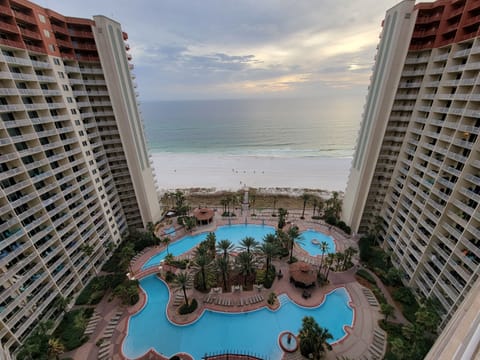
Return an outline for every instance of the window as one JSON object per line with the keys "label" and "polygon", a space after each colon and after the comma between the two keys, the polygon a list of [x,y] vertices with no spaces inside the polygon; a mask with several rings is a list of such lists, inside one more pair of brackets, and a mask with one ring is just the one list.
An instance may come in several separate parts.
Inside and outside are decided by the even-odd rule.
{"label": "window", "polygon": [[45,37],[50,38],[50,32],[46,29],[44,29],[43,32],[45,36]]}
{"label": "window", "polygon": [[79,131],[79,134],[80,136],[84,136],[84,132],[83,131]]}
{"label": "window", "polygon": [[63,89],[63,90],[68,91],[69,89],[68,85],[64,85],[66,84],[62,85]]}
{"label": "window", "polygon": [[58,73],[59,77],[63,79],[64,77],[65,79],[65,77],[64,73],[59,71]]}
{"label": "window", "polygon": [[55,45],[51,44],[49,44],[48,47],[51,52],[55,52]]}
{"label": "window", "polygon": [[46,19],[44,15],[40,14],[38,14],[38,15],[40,22],[45,23],[46,23]]}
{"label": "window", "polygon": [[70,110],[72,114],[76,114],[77,113],[76,109],[70,109]]}
{"label": "window", "polygon": [[73,99],[71,97],[67,97],[67,102],[69,103],[73,103]]}
{"label": "window", "polygon": [[54,58],[53,60],[55,65],[61,65],[60,60],[58,58]]}
{"label": "window", "polygon": [[80,122],[77,118],[75,121],[75,125],[80,126]]}

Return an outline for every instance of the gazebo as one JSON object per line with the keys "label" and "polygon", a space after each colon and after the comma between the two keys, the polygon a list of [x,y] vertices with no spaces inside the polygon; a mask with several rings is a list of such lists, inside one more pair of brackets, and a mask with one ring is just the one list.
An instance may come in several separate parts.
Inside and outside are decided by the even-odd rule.
{"label": "gazebo", "polygon": [[213,209],[205,208],[196,208],[193,212],[193,214],[197,222],[197,224],[204,225],[211,223],[214,216],[214,211]]}
{"label": "gazebo", "polygon": [[317,277],[316,271],[312,267],[312,266],[304,262],[296,262],[291,264],[289,268],[290,278],[290,282],[293,282],[296,287],[308,288],[309,287],[314,286],[316,281]]}

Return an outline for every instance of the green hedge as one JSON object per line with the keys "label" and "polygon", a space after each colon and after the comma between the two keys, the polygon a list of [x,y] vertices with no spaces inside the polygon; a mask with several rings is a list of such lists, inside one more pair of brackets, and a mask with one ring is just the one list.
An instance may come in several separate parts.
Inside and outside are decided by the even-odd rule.
{"label": "green hedge", "polygon": [[376,284],[376,280],[375,279],[367,270],[363,269],[359,269],[356,273],[356,274],[369,282],[373,284]]}

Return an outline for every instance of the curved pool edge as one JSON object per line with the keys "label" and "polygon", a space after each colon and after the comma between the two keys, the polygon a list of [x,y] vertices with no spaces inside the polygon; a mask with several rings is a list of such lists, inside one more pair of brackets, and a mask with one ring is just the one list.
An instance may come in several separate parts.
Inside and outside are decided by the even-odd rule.
{"label": "curved pool edge", "polygon": [[[209,230],[201,231],[197,233],[193,234],[184,234],[173,241],[169,244],[170,246],[184,239],[189,236],[196,236],[209,233],[214,232],[221,228],[226,227],[240,227],[249,226],[267,228],[271,228],[275,232],[275,227],[270,225],[254,224],[246,224],[240,223],[242,224],[238,224],[224,225],[216,226],[213,230]],[[152,264],[146,267],[145,266],[150,260],[165,250],[165,247],[156,253],[145,260],[144,264],[140,268],[141,271],[145,271],[149,269],[159,265],[160,261],[156,264]],[[189,250],[190,252],[193,248]]]}
{"label": "curved pool edge", "polygon": [[[352,311],[352,320],[351,324],[343,324],[342,328],[344,332],[344,336],[329,344],[332,346],[339,345],[343,343],[353,331],[356,321],[356,307],[352,299],[350,292],[345,285],[339,285],[322,295],[322,301],[312,306],[306,306],[299,304],[289,296],[287,292],[283,292],[277,296],[284,296],[292,303],[301,308],[308,309],[314,309],[322,307],[327,300],[328,296],[340,289],[344,290],[348,298],[346,304]],[[195,318],[188,322],[184,323],[179,323],[172,319],[168,312],[168,305],[172,297],[170,288],[166,282],[155,274],[150,274],[144,278],[153,277],[162,283],[168,290],[168,300],[165,309],[165,314],[168,321],[175,326],[186,327],[191,325],[199,321],[207,311],[214,313],[231,314],[254,313],[266,309],[271,312],[278,312],[284,303],[280,302],[278,308],[272,309],[267,305],[263,305],[255,309],[234,312],[211,309],[204,307]],[[168,357],[166,357],[158,352],[154,347],[150,347],[146,352],[134,358],[126,356],[124,352],[124,346],[125,340],[128,336],[130,328],[130,322],[131,318],[141,312],[146,306],[148,302],[148,295],[144,288],[139,285],[143,299],[141,306],[136,310],[128,315],[125,333],[121,341],[121,354],[126,359],[137,359],[146,355],[153,353],[167,360],[173,356],[181,354],[193,360],[192,354],[184,352],[175,353]],[[278,336],[279,336],[285,331],[281,331]],[[283,353],[284,349],[280,347]]]}

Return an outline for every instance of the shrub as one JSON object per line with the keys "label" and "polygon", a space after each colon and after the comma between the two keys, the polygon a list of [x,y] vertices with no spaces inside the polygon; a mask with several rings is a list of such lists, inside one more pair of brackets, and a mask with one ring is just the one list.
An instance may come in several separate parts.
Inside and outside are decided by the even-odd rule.
{"label": "shrub", "polygon": [[76,300],[75,305],[89,305],[96,304],[101,301],[103,297],[108,286],[108,282],[105,276],[100,276],[102,277],[97,277],[92,279],[82,291]]}
{"label": "shrub", "polygon": [[165,275],[165,281],[168,283],[170,283],[174,281],[176,276],[175,275],[173,272],[169,271],[167,271]]}
{"label": "shrub", "polygon": [[271,288],[272,285],[275,279],[276,273],[275,267],[272,266],[266,273],[265,276],[263,283],[264,287],[268,289]]}
{"label": "shrub", "polygon": [[407,305],[412,305],[416,303],[416,300],[410,288],[406,287],[402,287],[395,290],[394,291],[392,295],[395,300]]}
{"label": "shrub", "polygon": [[54,337],[58,337],[61,341],[65,347],[65,350],[68,351],[72,350],[82,345],[88,340],[88,336],[84,336],[84,332],[87,324],[88,318],[87,314],[84,309],[78,309],[70,312],[66,314],[57,328],[54,332]]}
{"label": "shrub", "polygon": [[351,228],[343,221],[338,221],[335,225],[347,234],[350,235],[351,233]]}
{"label": "shrub", "polygon": [[357,275],[366,280],[372,284],[376,284],[375,278],[367,271],[364,269],[360,269],[356,272],[356,276]]}
{"label": "shrub", "polygon": [[274,292],[270,292],[268,297],[267,302],[269,305],[273,305],[275,302],[277,298],[276,294]]}
{"label": "shrub", "polygon": [[179,309],[179,314],[181,314],[182,315],[191,313],[197,309],[198,304],[196,299],[192,299],[192,300],[188,306],[186,305],[188,304],[183,304]]}
{"label": "shrub", "polygon": [[266,276],[266,270],[264,269],[257,269],[255,278],[257,283],[264,283]]}
{"label": "shrub", "polygon": [[330,215],[325,218],[325,222],[331,225],[335,226],[337,223],[337,219],[334,215]]}
{"label": "shrub", "polygon": [[373,286],[372,289],[372,291],[375,296],[381,305],[382,304],[386,304],[387,302],[382,292],[377,286]]}

